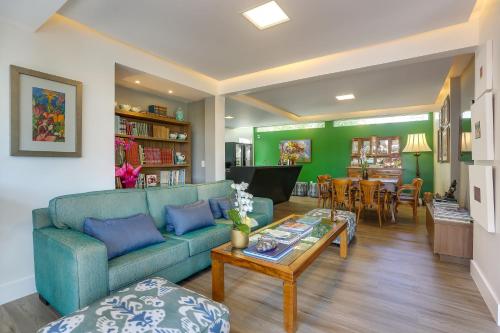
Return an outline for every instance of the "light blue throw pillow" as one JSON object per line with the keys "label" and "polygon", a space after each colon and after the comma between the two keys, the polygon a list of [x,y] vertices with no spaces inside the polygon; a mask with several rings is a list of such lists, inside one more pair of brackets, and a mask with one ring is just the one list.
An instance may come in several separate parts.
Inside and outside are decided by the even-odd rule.
{"label": "light blue throw pillow", "polygon": [[200,203],[195,205],[181,206],[167,205],[165,206],[166,216],[166,220],[173,226],[175,234],[179,236],[191,231],[206,227],[216,225],[211,211],[208,202],[203,201]]}
{"label": "light blue throw pillow", "polygon": [[84,222],[83,232],[103,242],[107,249],[108,259],[123,255],[132,251],[166,241],[157,229],[151,216],[143,214],[138,214],[129,217],[103,220],[92,218],[86,218]]}

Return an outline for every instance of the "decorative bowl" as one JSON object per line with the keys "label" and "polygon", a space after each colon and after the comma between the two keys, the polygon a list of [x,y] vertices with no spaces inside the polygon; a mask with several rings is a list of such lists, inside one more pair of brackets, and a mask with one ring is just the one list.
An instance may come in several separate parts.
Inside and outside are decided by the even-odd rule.
{"label": "decorative bowl", "polygon": [[120,104],[119,107],[119,109],[125,111],[129,111],[131,108],[131,106],[127,104]]}
{"label": "decorative bowl", "polygon": [[187,134],[185,133],[180,133],[177,135],[177,139],[182,140],[186,140],[187,138]]}
{"label": "decorative bowl", "polygon": [[136,112],[141,112],[141,107],[137,106],[133,106],[135,107],[131,107],[131,111]]}
{"label": "decorative bowl", "polygon": [[174,133],[170,133],[169,136],[170,139],[177,139],[178,135],[177,133],[173,132]]}

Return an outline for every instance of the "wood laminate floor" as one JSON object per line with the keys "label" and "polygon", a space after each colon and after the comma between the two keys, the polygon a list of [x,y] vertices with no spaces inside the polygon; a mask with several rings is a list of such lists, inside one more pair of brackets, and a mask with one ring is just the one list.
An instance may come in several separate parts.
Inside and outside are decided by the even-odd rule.
{"label": "wood laminate floor", "polygon": [[[350,246],[348,260],[339,259],[339,248],[331,245],[300,278],[298,286],[298,332],[367,332],[402,333],[446,332],[453,333],[499,333],[500,329],[494,322],[471,277],[467,266],[441,262],[432,254],[425,231],[425,212],[423,208],[419,208],[419,222],[416,226],[411,219],[409,210],[401,207],[400,218],[397,224],[387,224],[380,230],[373,214],[368,216],[359,224],[356,238]],[[282,332],[282,290],[280,281],[226,265],[226,304],[231,312],[231,332]],[[57,314],[40,302],[35,294],[0,306],[0,333],[34,333],[40,326],[57,318]],[[316,201],[309,198],[292,198],[290,202],[275,206],[275,220],[292,213],[303,213],[315,207]],[[211,297],[211,279],[210,268],[180,283],[185,287]]]}

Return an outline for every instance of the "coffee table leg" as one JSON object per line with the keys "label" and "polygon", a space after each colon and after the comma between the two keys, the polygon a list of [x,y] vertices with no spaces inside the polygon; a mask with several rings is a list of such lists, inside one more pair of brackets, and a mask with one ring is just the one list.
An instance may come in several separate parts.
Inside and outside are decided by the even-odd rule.
{"label": "coffee table leg", "polygon": [[340,235],[340,257],[345,259],[346,258],[347,258],[348,247],[348,243],[347,228],[345,228]]}
{"label": "coffee table leg", "polygon": [[212,275],[212,299],[218,302],[224,302],[224,263],[213,257],[212,258],[212,269],[211,267]]}
{"label": "coffee table leg", "polygon": [[297,289],[295,281],[291,282],[292,281],[283,281],[283,298],[284,324],[284,328],[287,333],[295,333],[297,326]]}

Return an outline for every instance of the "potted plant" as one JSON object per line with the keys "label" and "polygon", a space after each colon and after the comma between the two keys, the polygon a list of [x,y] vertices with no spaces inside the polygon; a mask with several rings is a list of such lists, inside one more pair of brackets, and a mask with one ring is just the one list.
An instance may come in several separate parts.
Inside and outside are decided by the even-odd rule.
{"label": "potted plant", "polygon": [[231,187],[235,190],[233,208],[228,211],[228,215],[233,223],[231,238],[232,246],[235,248],[242,249],[248,246],[250,230],[249,222],[250,218],[246,215],[253,210],[253,195],[244,191],[249,187],[247,183],[243,182],[239,184],[232,184]]}

